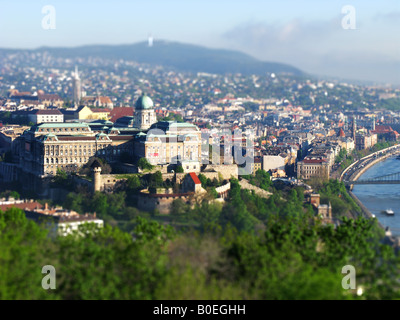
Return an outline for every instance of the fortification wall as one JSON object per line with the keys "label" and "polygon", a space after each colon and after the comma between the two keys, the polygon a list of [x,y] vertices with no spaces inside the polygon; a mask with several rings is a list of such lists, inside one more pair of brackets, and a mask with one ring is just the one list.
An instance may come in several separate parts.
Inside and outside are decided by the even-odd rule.
{"label": "fortification wall", "polygon": [[181,199],[182,201],[187,202],[190,200],[190,195],[184,194],[164,194],[160,195],[152,194],[154,195],[142,194],[138,194],[138,208],[145,211],[152,212],[157,209],[161,214],[169,214],[171,209],[172,202],[177,199]]}
{"label": "fortification wall", "polygon": [[214,172],[213,171],[217,173],[217,177],[218,177],[218,173],[221,173],[223,179],[231,179],[232,177],[237,179],[238,177],[238,167],[236,164],[228,165],[214,165],[210,164],[203,168],[203,174]]}

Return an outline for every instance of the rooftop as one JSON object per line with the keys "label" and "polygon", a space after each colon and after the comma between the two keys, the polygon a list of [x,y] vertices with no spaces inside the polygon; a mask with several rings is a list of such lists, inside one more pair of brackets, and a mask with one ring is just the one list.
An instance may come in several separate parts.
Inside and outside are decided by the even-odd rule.
{"label": "rooftop", "polygon": [[84,128],[88,128],[88,124],[82,123],[43,123],[35,126],[33,127],[42,128],[61,128],[69,127],[67,128],[75,127]]}
{"label": "rooftop", "polygon": [[195,184],[201,184],[201,182],[196,174],[197,173],[191,172],[189,174]]}

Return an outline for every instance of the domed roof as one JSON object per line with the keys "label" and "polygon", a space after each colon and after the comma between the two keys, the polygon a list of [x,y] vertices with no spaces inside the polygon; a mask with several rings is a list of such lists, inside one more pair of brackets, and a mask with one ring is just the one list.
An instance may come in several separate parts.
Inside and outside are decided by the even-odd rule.
{"label": "domed roof", "polygon": [[135,107],[136,110],[141,110],[152,109],[154,106],[154,104],[151,98],[149,97],[144,93],[143,93],[141,97],[140,96],[136,102]]}

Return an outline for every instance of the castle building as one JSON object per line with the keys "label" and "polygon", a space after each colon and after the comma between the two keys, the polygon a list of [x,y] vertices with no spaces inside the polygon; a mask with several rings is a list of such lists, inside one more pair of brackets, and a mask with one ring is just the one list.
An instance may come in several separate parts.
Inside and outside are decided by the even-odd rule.
{"label": "castle building", "polygon": [[119,135],[118,131],[109,134],[93,132],[88,124],[74,123],[60,123],[54,124],[46,123],[33,126],[17,139],[13,147],[13,156],[19,160],[19,166],[22,171],[43,177],[50,175],[55,175],[58,169],[70,172],[75,172],[89,161],[89,158],[94,156],[101,157],[110,162],[116,161],[125,152],[132,155],[133,151],[131,140],[132,142],[133,137],[128,135],[126,136]]}
{"label": "castle building", "polygon": [[55,175],[58,169],[68,172],[76,172],[94,156],[102,158],[111,163],[119,161],[122,155],[139,158],[147,158],[150,163],[155,165],[164,164],[181,164],[185,172],[196,172],[200,171],[201,151],[201,133],[198,127],[189,123],[165,122],[156,122],[156,117],[153,107],[153,102],[147,95],[143,95],[137,100],[134,117],[123,117],[115,125],[107,120],[97,120],[90,123],[69,122],[65,123],[42,123],[33,126],[16,139],[12,147],[14,161],[18,161],[18,166],[23,172],[30,173],[40,177]]}
{"label": "castle building", "polygon": [[189,161],[196,162],[193,167],[194,171],[200,168],[201,154],[201,132],[197,126],[189,123],[180,123],[169,121],[164,121],[153,124],[147,134],[140,133],[136,136],[134,144],[135,154],[138,158],[145,157],[150,163],[154,165],[187,162]]}

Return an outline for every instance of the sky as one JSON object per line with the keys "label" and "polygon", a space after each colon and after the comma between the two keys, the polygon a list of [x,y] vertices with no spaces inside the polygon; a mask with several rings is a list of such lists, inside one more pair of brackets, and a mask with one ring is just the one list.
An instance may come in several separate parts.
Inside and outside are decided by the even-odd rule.
{"label": "sky", "polygon": [[[247,53],[261,60],[288,63],[308,73],[351,79],[357,79],[400,84],[400,0],[368,0],[245,0],[149,0],[143,1],[115,0],[111,1],[93,0],[48,0],[44,1],[32,0],[0,0],[0,48],[35,48],[43,46],[65,46],[69,47],[92,44],[126,44],[147,40],[150,34],[154,37],[155,49],[157,39],[175,41],[200,45],[212,48],[223,48],[237,50]],[[42,8],[47,5],[53,6],[55,10],[55,29],[42,28],[43,20],[47,21],[47,12],[42,13]],[[354,9],[354,16],[347,11],[342,12],[343,7],[351,5]],[[352,28],[343,28],[344,23]]]}

